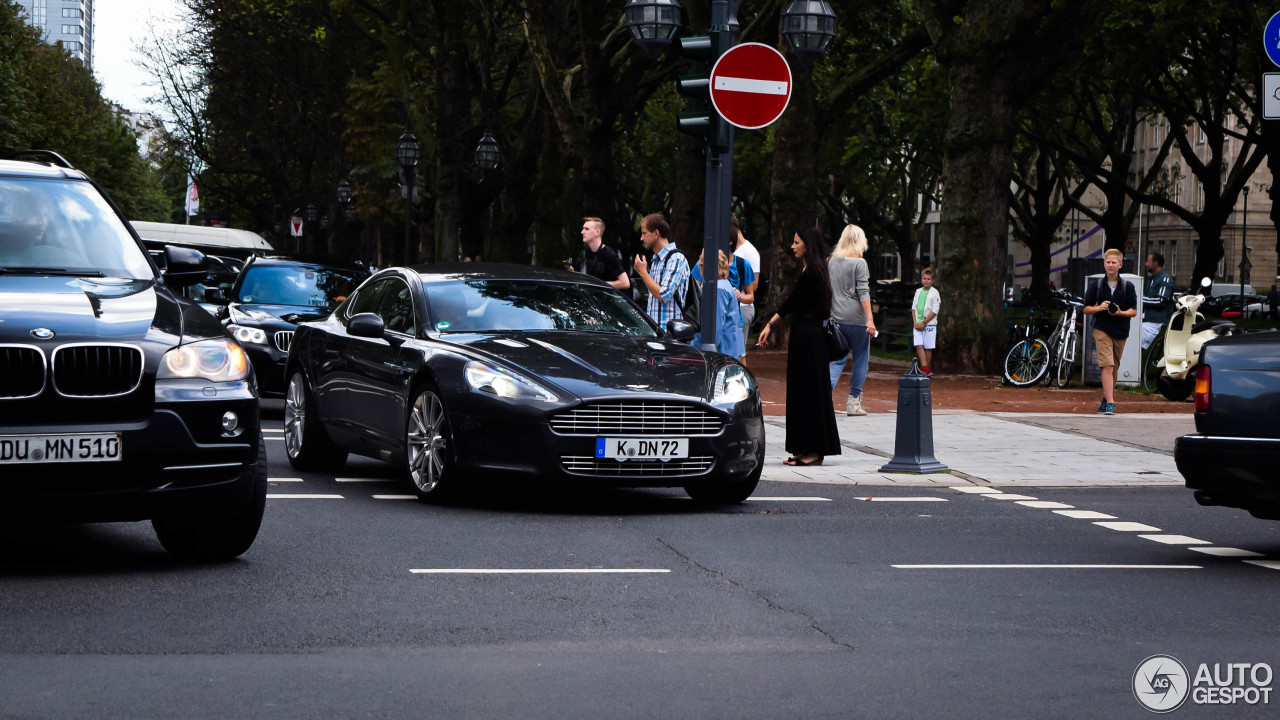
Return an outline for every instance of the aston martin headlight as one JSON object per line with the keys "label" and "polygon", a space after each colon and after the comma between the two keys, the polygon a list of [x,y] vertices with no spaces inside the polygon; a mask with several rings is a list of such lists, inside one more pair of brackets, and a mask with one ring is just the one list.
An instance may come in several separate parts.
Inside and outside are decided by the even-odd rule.
{"label": "aston martin headlight", "polygon": [[179,346],[170,350],[164,355],[157,373],[157,379],[201,378],[215,382],[238,381],[248,376],[249,363],[243,349],[236,343],[228,339],[211,339]]}
{"label": "aston martin headlight", "polygon": [[557,396],[530,380],[514,373],[494,367],[478,361],[471,361],[465,367],[465,377],[472,390],[489,393],[503,398],[536,400],[546,402],[556,402]]}
{"label": "aston martin headlight", "polygon": [[751,377],[744,368],[738,365],[729,365],[720,369],[715,378],[713,385],[714,392],[712,402],[716,404],[725,403],[730,404],[740,402],[749,397],[754,385]]}
{"label": "aston martin headlight", "polygon": [[228,333],[238,341],[244,343],[267,344],[267,335],[262,329],[234,324],[228,324],[227,329]]}

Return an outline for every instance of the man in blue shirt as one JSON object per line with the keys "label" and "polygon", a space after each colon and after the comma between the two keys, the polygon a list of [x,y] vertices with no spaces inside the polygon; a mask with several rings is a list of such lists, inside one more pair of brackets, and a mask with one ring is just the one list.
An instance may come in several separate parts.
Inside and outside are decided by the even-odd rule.
{"label": "man in blue shirt", "polygon": [[670,227],[663,215],[655,213],[644,217],[641,223],[641,240],[645,249],[653,253],[652,275],[644,255],[636,255],[633,266],[649,294],[646,310],[649,316],[664,330],[669,320],[682,318],[682,312],[677,302],[683,302],[690,277],[689,263],[669,239]]}

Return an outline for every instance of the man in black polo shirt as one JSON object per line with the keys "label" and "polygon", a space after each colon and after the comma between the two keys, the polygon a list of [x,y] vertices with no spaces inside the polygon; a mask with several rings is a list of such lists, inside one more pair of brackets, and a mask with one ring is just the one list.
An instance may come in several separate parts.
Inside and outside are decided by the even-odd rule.
{"label": "man in black polo shirt", "polygon": [[602,238],[605,223],[599,218],[586,216],[581,232],[582,238],[586,249],[583,256],[574,265],[573,269],[578,272],[583,272],[603,280],[620,291],[627,291],[631,285],[618,253],[613,249],[603,245]]}
{"label": "man in black polo shirt", "polygon": [[1137,294],[1132,283],[1119,277],[1123,256],[1120,250],[1113,248],[1104,252],[1104,268],[1107,276],[1102,281],[1086,290],[1083,313],[1094,317],[1093,337],[1096,345],[1098,362],[1101,372],[1104,397],[1098,410],[1099,414],[1114,415],[1114,392],[1117,376],[1117,370],[1129,332],[1129,319],[1137,315]]}

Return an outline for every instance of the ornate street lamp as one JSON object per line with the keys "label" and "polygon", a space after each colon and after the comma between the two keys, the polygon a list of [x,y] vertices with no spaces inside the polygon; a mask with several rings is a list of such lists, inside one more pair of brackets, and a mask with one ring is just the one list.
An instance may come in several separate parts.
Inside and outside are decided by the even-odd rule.
{"label": "ornate street lamp", "polygon": [[629,0],[624,9],[624,23],[632,35],[634,40],[650,58],[656,58],[669,45],[681,24],[681,8],[676,0]]}
{"label": "ornate street lamp", "polygon": [[344,206],[351,200],[352,194],[351,186],[347,179],[343,178],[338,184],[336,192],[336,196],[339,203]]}
{"label": "ornate street lamp", "polygon": [[411,261],[410,247],[412,230],[411,223],[411,212],[417,173],[417,165],[422,154],[415,135],[406,129],[398,141],[395,152],[396,160],[400,167],[406,186],[405,230],[403,257],[403,264],[407,266]]}
{"label": "ornate street lamp", "polygon": [[802,63],[809,64],[823,55],[836,33],[836,16],[828,2],[824,0],[793,0],[782,14],[780,32],[787,45]]}
{"label": "ornate street lamp", "polygon": [[492,135],[490,131],[486,131],[476,148],[474,154],[477,166],[485,170],[491,170],[495,169],[500,165],[501,159],[500,146]]}
{"label": "ornate street lamp", "polygon": [[307,222],[316,222],[319,216],[317,205],[313,202],[307,205],[305,213],[305,218]]}

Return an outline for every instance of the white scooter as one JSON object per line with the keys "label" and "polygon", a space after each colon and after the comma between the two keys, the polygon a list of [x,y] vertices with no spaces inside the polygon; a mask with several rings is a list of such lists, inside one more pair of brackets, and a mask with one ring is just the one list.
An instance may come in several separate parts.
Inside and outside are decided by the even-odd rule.
{"label": "white scooter", "polygon": [[1203,315],[1198,313],[1198,309],[1205,299],[1204,289],[1210,287],[1212,281],[1207,277],[1201,280],[1201,293],[1189,293],[1176,300],[1176,308],[1167,325],[1164,340],[1164,355],[1155,366],[1162,369],[1157,381],[1157,387],[1160,393],[1169,400],[1178,401],[1186,400],[1193,393],[1195,384],[1194,369],[1198,362],[1201,349],[1204,343],[1214,338],[1233,334],[1237,328],[1232,322],[1223,320],[1206,321]]}

